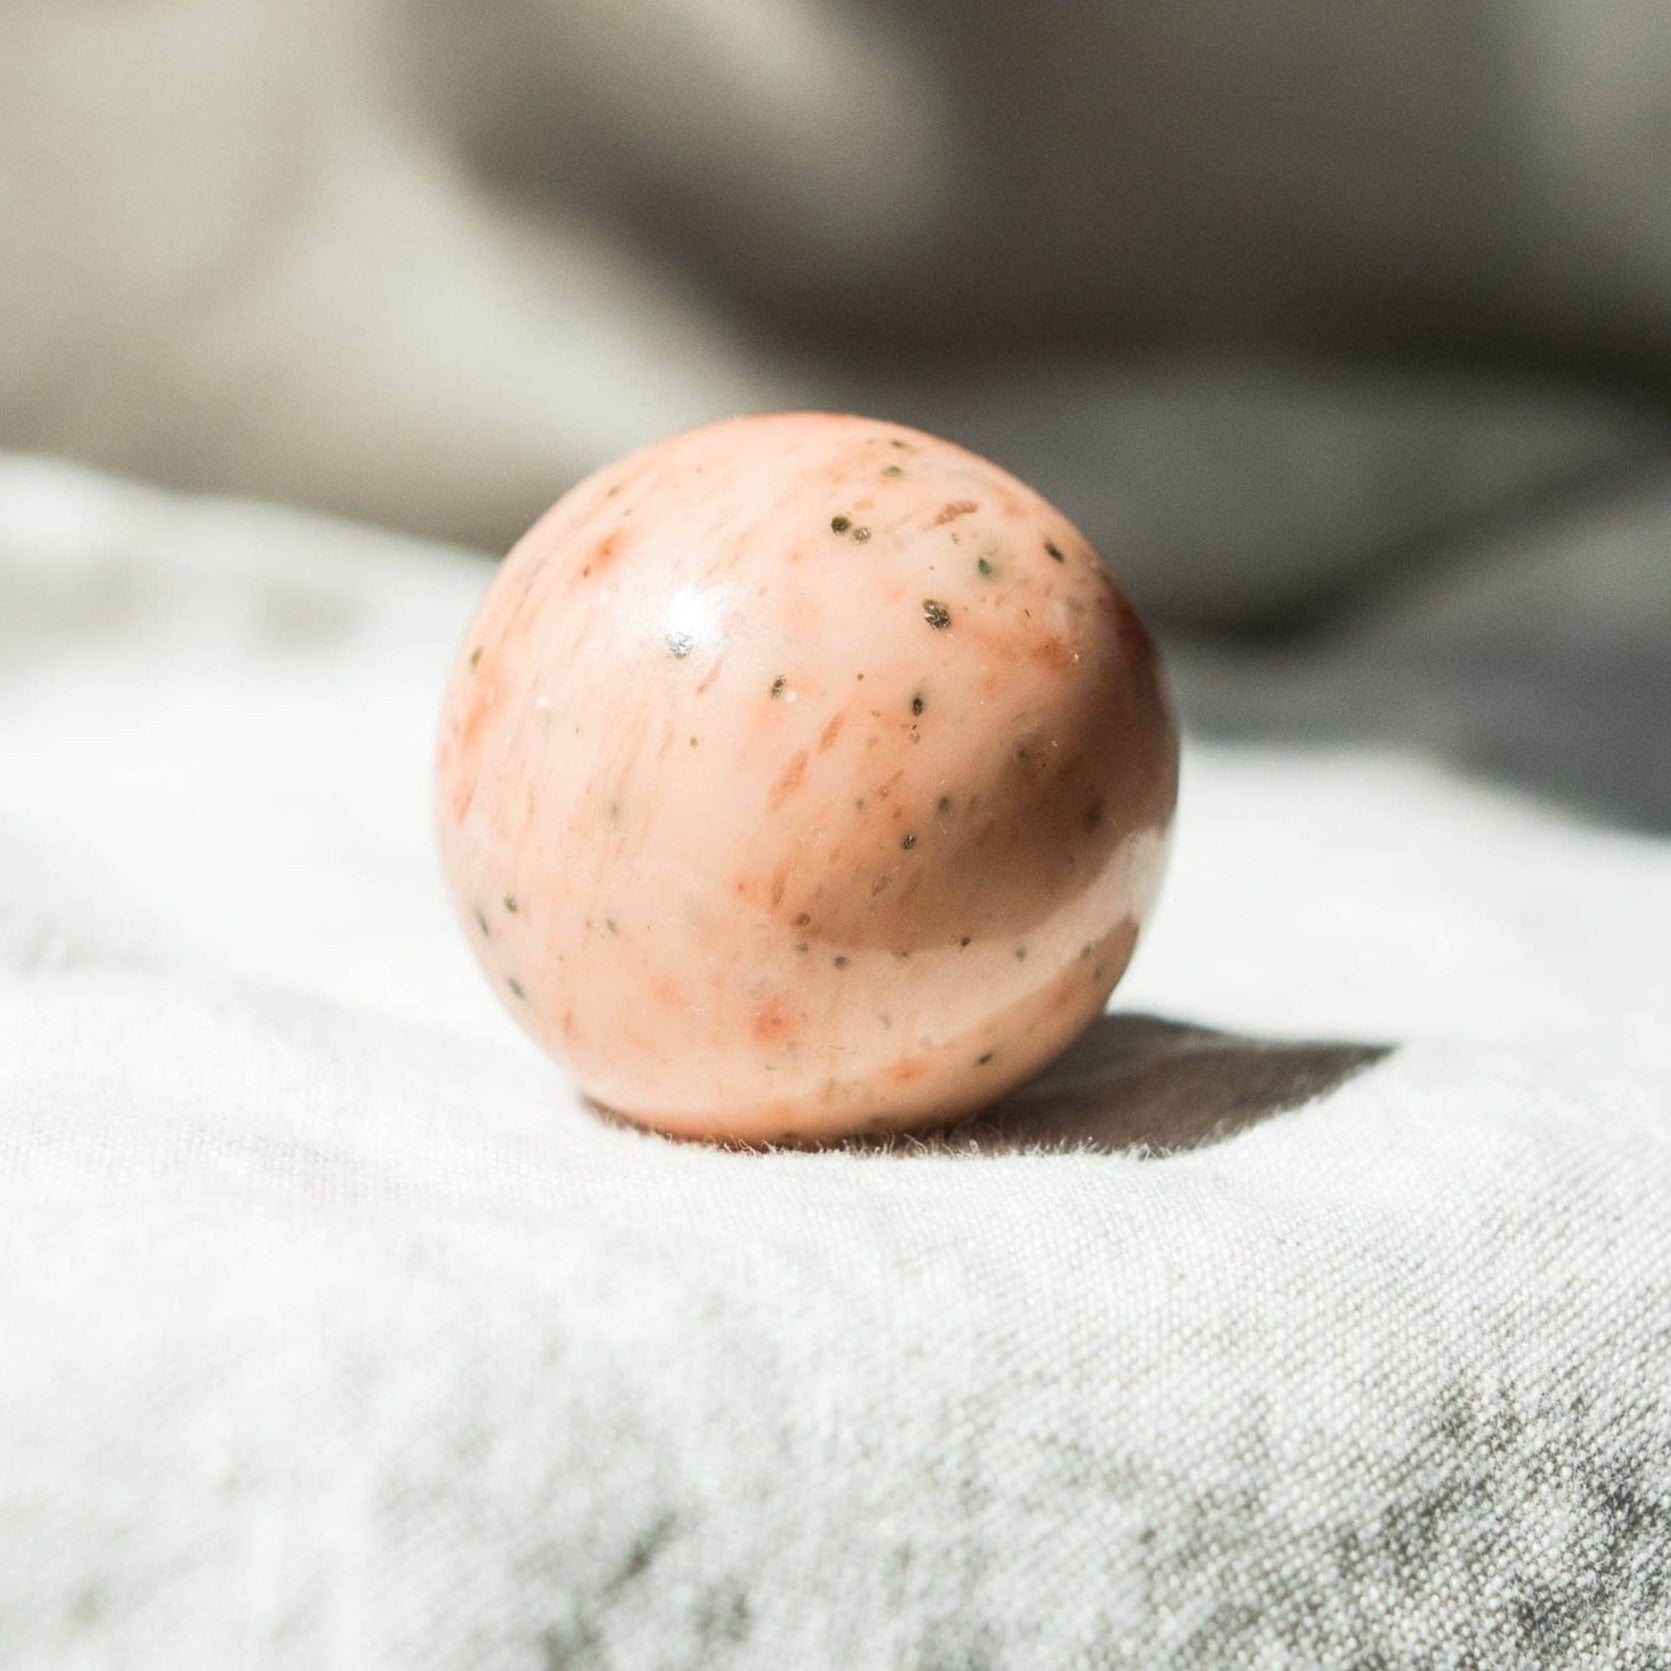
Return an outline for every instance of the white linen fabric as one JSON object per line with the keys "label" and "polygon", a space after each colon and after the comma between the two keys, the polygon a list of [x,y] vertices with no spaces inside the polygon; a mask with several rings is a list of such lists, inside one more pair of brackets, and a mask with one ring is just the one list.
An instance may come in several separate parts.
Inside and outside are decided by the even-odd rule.
{"label": "white linen fabric", "polygon": [[[430,852],[427,774],[441,676],[488,569],[466,554],[251,505],[184,501],[17,456],[0,462],[0,1665],[24,1668],[864,1668],[1671,1667],[1671,847],[1466,778],[1420,751],[1418,686],[1440,662],[1490,683],[1488,557],[1327,661],[1249,671],[1197,648],[1178,659],[1186,705],[1230,709],[1236,690],[1303,712],[1307,690],[1382,715],[1379,739],[1350,747],[1188,742],[1178,844],[1165,898],[1111,1017],[1044,1082],[950,1137],[828,1153],[726,1153],[601,1126],[499,1012],[449,920]],[[1642,631],[1666,599],[1664,561],[1620,560],[1609,607],[1576,612],[1593,655]],[[1631,552],[1662,550],[1665,519],[1650,491]],[[1503,735],[1498,683],[1479,736]],[[1550,727],[1529,708],[1521,752]]]}

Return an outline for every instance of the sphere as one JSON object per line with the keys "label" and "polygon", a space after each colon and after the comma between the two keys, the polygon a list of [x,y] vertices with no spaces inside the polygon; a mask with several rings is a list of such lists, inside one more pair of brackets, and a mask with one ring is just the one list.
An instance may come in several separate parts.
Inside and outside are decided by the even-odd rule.
{"label": "sphere", "polygon": [[443,866],[474,954],[513,1015],[602,1109],[671,1134],[751,1143],[811,1142],[945,1121],[982,1107],[1044,1066],[1098,1015],[1127,964],[1160,882],[1177,794],[1177,728],[1151,636],[1088,542],[1042,497],[994,465],[950,443],[886,421],[789,413],[727,421],[658,442],[598,471],[560,499],[497,571],[466,638],[445,698],[438,759],[438,819]]}

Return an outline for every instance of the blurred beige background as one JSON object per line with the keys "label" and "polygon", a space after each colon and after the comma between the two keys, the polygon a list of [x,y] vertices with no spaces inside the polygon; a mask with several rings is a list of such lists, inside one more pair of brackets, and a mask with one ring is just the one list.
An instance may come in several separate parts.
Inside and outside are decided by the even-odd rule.
{"label": "blurred beige background", "polygon": [[576,475],[643,438],[739,408],[812,403],[870,408],[949,430],[1034,476],[1123,561],[1149,606],[1182,619],[1266,621],[1305,605],[1324,583],[1373,571],[1436,530],[1639,456],[1671,372],[1671,16],[1662,0],[1331,6],[1312,0],[1187,5],[869,4],[854,0],[487,0],[8,0],[0,10],[0,440],[190,487],[274,496],[498,549]]}

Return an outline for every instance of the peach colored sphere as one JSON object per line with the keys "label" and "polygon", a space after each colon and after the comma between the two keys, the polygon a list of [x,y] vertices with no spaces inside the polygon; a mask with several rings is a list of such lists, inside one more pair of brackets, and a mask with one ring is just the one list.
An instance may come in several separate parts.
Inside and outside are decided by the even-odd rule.
{"label": "peach colored sphere", "polygon": [[566,495],[523,538],[497,573],[470,629],[445,700],[437,773],[442,862],[475,955],[515,1017],[605,1109],[672,1134],[751,1142],[822,1140],[943,1120],[981,1107],[1046,1064],[1097,1015],[1126,967],[1164,866],[1177,782],[1177,730],[1150,634],[1084,538],[1038,494],[982,458],[918,431],[857,417],[789,413],[724,422],[654,444],[597,472]]}

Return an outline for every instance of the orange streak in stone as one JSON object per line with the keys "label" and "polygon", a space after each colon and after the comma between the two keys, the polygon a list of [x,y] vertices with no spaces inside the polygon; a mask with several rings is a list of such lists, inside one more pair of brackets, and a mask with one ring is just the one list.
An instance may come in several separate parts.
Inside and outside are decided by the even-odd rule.
{"label": "orange streak in stone", "polygon": [[774,787],[768,802],[768,810],[775,810],[800,787],[804,779],[809,759],[808,751],[802,750],[794,756]]}
{"label": "orange streak in stone", "polygon": [[962,516],[975,512],[978,508],[977,502],[970,500],[961,500],[947,503],[939,512],[931,525],[936,527],[944,525]]}
{"label": "orange streak in stone", "polygon": [[1072,652],[1067,640],[1053,635],[1033,643],[1028,650],[1030,660],[1048,669],[1060,670],[1070,666],[1072,659]]}
{"label": "orange streak in stone", "polygon": [[459,726],[458,733],[459,750],[461,757],[473,753],[489,713],[494,705],[496,692],[486,691],[472,701]]}
{"label": "orange streak in stone", "polygon": [[787,1037],[792,1029],[790,1019],[784,1010],[781,998],[775,996],[756,1008],[752,1017],[751,1034],[755,1041],[761,1043],[776,1043]]}

